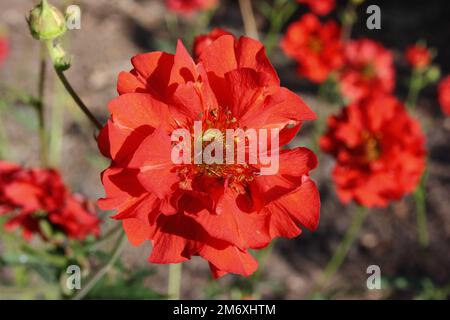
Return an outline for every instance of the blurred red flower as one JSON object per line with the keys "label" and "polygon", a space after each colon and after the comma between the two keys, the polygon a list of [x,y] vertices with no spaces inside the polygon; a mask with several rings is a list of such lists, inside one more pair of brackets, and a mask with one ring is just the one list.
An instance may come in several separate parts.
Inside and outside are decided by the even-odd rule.
{"label": "blurred red flower", "polygon": [[316,16],[312,14],[306,14],[297,21],[291,24],[281,42],[281,47],[287,55],[295,59],[298,63],[298,67],[297,71],[300,75],[305,77],[314,82],[319,83],[325,81],[331,72],[341,67],[343,63],[343,46],[341,40],[341,32],[340,28],[336,22],[330,21],[322,24]]}
{"label": "blurred red flower", "polygon": [[323,16],[328,14],[329,13],[334,9],[336,5],[335,0],[297,0],[298,3],[304,4],[309,6],[310,10],[316,14]]}
{"label": "blurred red flower", "polygon": [[183,15],[189,15],[197,11],[206,10],[213,8],[218,2],[218,0],[166,0],[166,5],[170,10]]}
{"label": "blurred red flower", "polygon": [[446,115],[450,115],[450,75],[442,79],[438,87],[438,98],[441,108],[442,112]]}
{"label": "blurred red flower", "polygon": [[35,232],[45,238],[40,226],[40,220],[45,219],[57,230],[61,231],[71,239],[83,240],[89,235],[99,235],[99,220],[89,208],[87,203],[81,196],[70,194],[57,171],[49,169],[25,169],[15,164],[0,161],[0,214],[7,214],[11,212],[12,216],[5,225],[6,229],[22,228],[24,238],[30,240]]}
{"label": "blurred red flower", "polygon": [[414,68],[418,68],[420,69],[426,67],[430,64],[431,60],[431,54],[429,50],[426,46],[418,44],[416,44],[408,47],[405,52],[405,57],[408,63]]}
{"label": "blurred red flower", "polygon": [[332,175],[337,188],[338,196],[343,203],[347,203],[353,200],[364,207],[386,207],[391,200],[397,200],[414,190],[419,183],[425,168],[425,137],[418,122],[409,116],[403,104],[393,97],[380,95],[346,106],[338,116],[331,116],[328,120],[328,132],[320,139],[320,146],[326,152],[334,156],[337,162]]}
{"label": "blurred red flower", "polygon": [[210,33],[202,35],[197,36],[194,41],[193,50],[193,52],[195,60],[198,60],[203,50],[210,45],[210,44],[221,36],[226,35],[232,35],[231,33],[223,29],[219,28],[214,28]]}
{"label": "blurred red flower", "polygon": [[204,131],[210,128],[280,128],[280,145],[285,145],[294,137],[303,121],[315,119],[315,115],[296,94],[280,86],[279,78],[266,56],[263,45],[258,41],[244,37],[237,40],[232,35],[221,36],[202,51],[197,65],[179,41],[175,55],[162,52],[153,52],[132,57],[133,71],[119,74],[118,87],[119,96],[109,103],[111,118],[98,137],[99,147],[103,154],[112,159],[111,166],[102,173],[102,181],[106,191],[106,198],[100,200],[99,205],[105,209],[115,209],[119,212],[114,218],[122,220],[124,228],[130,242],[136,246],[149,239],[154,247],[148,261],[155,263],[180,263],[197,254],[208,261],[215,278],[231,272],[247,276],[256,271],[257,263],[247,249],[262,249],[275,237],[293,237],[300,234],[299,224],[313,230],[317,227],[320,203],[318,191],[308,172],[317,166],[316,156],[304,147],[280,151],[278,175],[259,175],[260,166],[247,164],[174,165],[171,159],[171,132],[178,128],[192,129],[193,121],[202,121]]}
{"label": "blurred red flower", "polygon": [[0,33],[0,65],[3,63],[7,56],[9,51],[9,42],[7,37],[3,36]]}
{"label": "blurred red flower", "polygon": [[381,44],[369,39],[361,39],[348,42],[345,47],[345,60],[343,69],[340,76],[340,83],[342,94],[351,102],[356,102],[374,93],[390,93],[394,90],[395,84],[395,72],[392,53],[381,45]]}

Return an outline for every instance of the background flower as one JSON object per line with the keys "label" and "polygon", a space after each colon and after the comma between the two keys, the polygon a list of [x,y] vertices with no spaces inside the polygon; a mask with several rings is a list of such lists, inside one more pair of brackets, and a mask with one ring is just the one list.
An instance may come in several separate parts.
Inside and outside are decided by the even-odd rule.
{"label": "background flower", "polygon": [[414,68],[423,68],[429,65],[431,61],[431,53],[427,47],[423,45],[419,44],[417,44],[408,47],[405,52],[405,57],[408,63]]}
{"label": "background flower", "polygon": [[166,4],[169,9],[175,12],[180,14],[187,15],[191,14],[197,11],[210,9],[218,4],[218,0],[166,0]]}
{"label": "background flower", "polygon": [[446,115],[450,115],[450,76],[446,76],[446,77],[442,79],[439,85],[438,90],[438,98],[441,108],[442,112]]}
{"label": "background flower", "polygon": [[298,0],[296,1],[302,4],[308,5],[308,6],[313,13],[320,15],[326,15],[332,11],[335,7],[336,5],[335,0]]}
{"label": "background flower", "polygon": [[395,84],[395,72],[392,53],[379,43],[369,39],[352,40],[345,45],[345,59],[344,66],[341,72],[339,81],[342,93],[349,101],[355,102],[372,94],[386,93],[390,93],[394,90]]}
{"label": "background flower", "polygon": [[9,42],[7,37],[1,34],[0,35],[0,65],[3,63],[7,56],[9,51]]}
{"label": "background flower", "polygon": [[405,195],[414,191],[419,183],[425,168],[425,138],[418,122],[409,116],[403,105],[392,96],[376,96],[350,105],[344,108],[338,116],[331,116],[328,120],[328,132],[321,138],[320,143],[322,150],[334,156],[336,160],[333,176],[339,197],[342,202],[347,203],[353,200],[366,207],[386,207],[392,200],[397,200]]}
{"label": "background flower", "polygon": [[305,77],[314,82],[319,83],[325,81],[331,72],[341,67],[343,63],[343,46],[340,39],[341,35],[341,29],[335,21],[329,21],[322,24],[316,16],[312,14],[306,14],[297,21],[291,24],[281,42],[281,46],[286,54],[296,60],[298,64],[297,70],[298,74]]}
{"label": "background flower", "polygon": [[21,228],[23,235],[26,239],[31,239],[34,234],[38,234],[45,238],[46,236],[41,228],[40,221],[45,219],[54,227],[55,231],[59,231],[72,239],[83,240],[89,235],[99,235],[99,219],[94,215],[93,210],[88,208],[88,204],[81,196],[69,194],[58,172],[50,169],[24,169],[14,164],[0,161],[0,214],[12,214],[6,224],[6,228],[10,229]]}

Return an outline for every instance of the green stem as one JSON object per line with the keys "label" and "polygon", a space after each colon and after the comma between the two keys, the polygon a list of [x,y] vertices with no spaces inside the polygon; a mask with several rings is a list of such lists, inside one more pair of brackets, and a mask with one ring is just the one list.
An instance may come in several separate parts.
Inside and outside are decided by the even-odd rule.
{"label": "green stem", "polygon": [[73,298],[73,300],[80,300],[84,298],[90,291],[103,277],[107,272],[114,264],[119,257],[122,251],[127,240],[125,233],[122,233],[115,245],[112,251],[109,259],[106,264],[95,273],[91,278],[87,280],[86,284],[83,287]]}
{"label": "green stem", "polygon": [[65,88],[79,107],[81,110],[96,127],[98,130],[102,129],[102,125],[91,112],[73,88],[62,70],[58,67],[57,62],[54,51],[56,50],[53,45],[52,41],[47,41],[46,43],[48,51],[52,60],[55,72]]}
{"label": "green stem", "polygon": [[322,281],[322,285],[325,285],[337,271],[345,259],[352,245],[357,237],[359,233],[363,223],[369,211],[364,207],[360,206],[356,211],[352,219],[351,223],[344,236],[344,237],[338,246],[333,256],[325,268]]}
{"label": "green stem", "polygon": [[269,31],[268,31],[265,42],[266,52],[269,56],[277,42],[279,33],[283,27],[284,23],[294,14],[298,6],[298,4],[289,0],[287,1],[276,1],[272,10],[271,9],[270,24]]}
{"label": "green stem", "polygon": [[409,86],[409,90],[406,102],[407,106],[412,109],[415,109],[420,92],[422,88],[422,78],[423,76],[418,70],[414,69],[411,75]]}
{"label": "green stem", "polygon": [[180,298],[181,285],[182,273],[182,265],[183,264],[180,263],[176,264],[170,264],[169,267],[168,291],[168,299],[173,300],[179,300]]}
{"label": "green stem", "polygon": [[426,192],[425,187],[426,175],[424,174],[420,184],[417,189],[414,193],[414,198],[416,203],[417,221],[417,227],[419,242],[422,247],[428,247],[429,243],[429,237],[427,224],[426,205]]}
{"label": "green stem", "polygon": [[38,100],[37,109],[39,126],[40,148],[40,155],[41,165],[44,167],[48,166],[48,149],[46,129],[45,120],[45,104],[44,100],[46,76],[46,62],[45,47],[44,43],[41,43],[40,54],[40,61],[38,87]]}
{"label": "green stem", "polygon": [[56,73],[58,77],[68,92],[82,111],[88,118],[96,127],[96,128],[100,130],[104,127],[102,125],[91,112],[78,95],[69,82],[65,76],[63,71],[59,70],[55,68]]}

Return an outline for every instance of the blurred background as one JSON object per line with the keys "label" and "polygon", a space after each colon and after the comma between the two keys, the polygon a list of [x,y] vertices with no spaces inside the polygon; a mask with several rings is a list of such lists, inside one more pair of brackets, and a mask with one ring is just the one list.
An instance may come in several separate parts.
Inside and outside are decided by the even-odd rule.
{"label": "blurred background", "polygon": [[[336,275],[324,290],[316,297],[330,299],[446,299],[450,298],[450,122],[441,114],[437,100],[436,86],[429,86],[422,92],[414,115],[426,130],[429,159],[426,203],[430,243],[427,248],[420,247],[417,238],[415,207],[411,197],[406,197],[382,210],[372,210],[359,237]],[[239,35],[244,33],[238,2],[221,0],[220,5],[211,17],[206,14],[190,18],[177,18],[166,10],[163,0],[84,0],[74,1],[52,0],[61,9],[75,3],[81,7],[81,30],[70,30],[62,42],[73,58],[72,66],[66,74],[79,94],[102,122],[106,122],[108,115],[106,105],[116,94],[116,79],[119,71],[131,69],[130,58],[137,53],[158,50],[173,52],[178,36],[190,45],[195,34],[205,33],[214,27],[221,27]],[[227,276],[217,282],[211,279],[207,263],[197,257],[184,264],[182,297],[188,299],[215,298],[247,298],[301,299],[310,297],[317,279],[348,226],[354,206],[344,206],[338,200],[330,176],[334,160],[323,154],[319,154],[320,164],[313,175],[319,185],[322,204],[319,228],[313,234],[305,230],[301,236],[293,240],[279,239],[255,283],[235,276]],[[9,39],[10,53],[0,69],[1,130],[8,139],[7,158],[28,166],[37,166],[39,162],[39,147],[34,112],[21,101],[10,97],[10,87],[36,95],[39,61],[39,43],[31,38],[25,19],[28,12],[36,3],[28,0],[1,0],[0,5],[0,25]],[[422,39],[438,52],[435,60],[444,75],[450,73],[450,9],[447,0],[409,1],[367,1],[358,8],[358,17],[352,38],[367,37],[380,41],[395,54],[397,78],[396,96],[405,100],[410,70],[402,56],[406,47]],[[104,196],[99,174],[109,163],[99,154],[94,138],[94,132],[55,76],[53,70],[48,69],[48,80],[46,88],[47,117],[51,127],[50,152],[71,189],[95,199]],[[87,298],[158,298],[166,289],[167,266],[149,264],[146,259],[151,249],[148,243],[137,248],[127,245],[120,261],[90,293]],[[52,285],[46,285],[36,265],[25,264],[16,266],[6,263],[3,259],[0,263],[0,298],[59,298],[58,290]],[[316,99],[316,87],[298,77],[295,71],[295,62],[286,57],[277,46],[271,53],[271,59],[279,74],[282,85],[300,94],[314,111],[323,117],[333,112],[333,107]],[[382,12],[382,30],[367,30],[365,9],[371,4],[379,5]],[[382,277],[382,290],[368,290],[366,284],[368,265],[379,265]],[[306,125],[293,144],[312,146],[312,125]],[[258,28],[262,36],[268,29],[268,23],[258,9],[259,1],[253,1]],[[0,238],[0,255],[13,252],[6,237]],[[338,19],[347,2],[338,0],[337,9],[330,17]],[[297,20],[308,10],[302,5],[289,21]],[[109,213],[103,213],[105,230],[114,224],[108,219]],[[103,247],[107,250],[110,244],[104,242]]]}

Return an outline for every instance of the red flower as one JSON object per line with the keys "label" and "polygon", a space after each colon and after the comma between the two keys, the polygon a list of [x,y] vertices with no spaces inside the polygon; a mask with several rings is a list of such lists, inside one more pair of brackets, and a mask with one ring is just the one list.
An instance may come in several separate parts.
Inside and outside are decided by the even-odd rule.
{"label": "red flower", "polygon": [[311,14],[306,14],[296,22],[290,25],[285,36],[282,40],[281,45],[286,54],[298,61],[298,73],[314,82],[319,83],[325,81],[331,72],[341,67],[343,62],[343,50],[341,40],[341,31],[337,23],[333,21],[322,24],[316,16]]}
{"label": "red flower", "polygon": [[195,60],[199,60],[198,59],[205,48],[207,47],[214,41],[220,37],[224,35],[232,35],[232,34],[225,30],[220,28],[214,28],[210,33],[202,35],[197,36],[194,41],[193,52]]}
{"label": "red flower", "polygon": [[162,52],[153,52],[132,57],[133,71],[119,74],[118,87],[119,96],[109,103],[111,118],[98,137],[99,147],[104,155],[112,159],[111,166],[101,175],[107,196],[98,202],[103,209],[116,209],[118,213],[115,218],[121,220],[130,242],[136,246],[149,239],[154,247],[148,261],[155,263],[180,263],[197,254],[207,260],[215,278],[230,272],[247,276],[256,271],[257,263],[247,250],[264,248],[275,237],[294,237],[300,234],[299,224],[313,230],[317,227],[320,206],[318,190],[308,174],[318,164],[315,155],[304,147],[280,151],[278,173],[274,175],[259,175],[261,166],[248,164],[175,165],[171,159],[171,133],[178,128],[192,129],[193,121],[201,121],[204,131],[212,127],[222,130],[229,128],[280,128],[280,145],[285,145],[294,137],[303,121],[315,119],[315,115],[298,96],[280,85],[279,78],[265,55],[264,47],[258,41],[243,37],[238,40],[226,34],[205,48],[196,65],[180,41],[175,55]]}
{"label": "red flower", "polygon": [[0,161],[0,214],[13,213],[11,218],[5,225],[10,230],[21,226],[24,238],[29,239],[37,232],[44,238],[39,221],[45,219],[57,230],[61,231],[72,239],[83,240],[90,234],[99,235],[99,221],[88,208],[87,202],[77,195],[70,194],[63,183],[59,173],[54,170],[46,169],[24,169],[17,165]]}
{"label": "red flower", "polygon": [[304,4],[309,6],[310,10],[316,14],[323,16],[328,14],[329,13],[334,9],[336,5],[335,0],[297,0],[298,3]]}
{"label": "red flower", "polygon": [[218,0],[166,0],[166,5],[170,10],[183,15],[190,15],[196,11],[207,10],[212,8],[218,4]]}
{"label": "red flower", "polygon": [[333,178],[336,184],[339,198],[344,204],[354,199],[358,204],[368,207],[385,207],[390,201],[399,199],[416,188],[424,171],[425,165],[425,138],[418,122],[410,117],[402,104],[392,96],[378,96],[352,104],[342,110],[341,114],[337,116],[331,116],[328,120],[329,131],[320,140],[321,149],[335,157],[337,162],[333,172]]}
{"label": "red flower", "polygon": [[406,59],[410,65],[414,68],[416,68],[420,69],[426,67],[430,64],[431,60],[431,54],[429,50],[429,49],[422,45],[418,44],[417,45],[413,45],[408,47],[405,52],[405,55]]}
{"label": "red flower", "polygon": [[345,60],[344,67],[340,76],[340,82],[342,94],[353,103],[374,93],[390,93],[394,90],[395,84],[395,72],[392,53],[377,42],[367,39],[362,39],[349,42],[346,46],[345,51]]}
{"label": "red flower", "polygon": [[446,115],[450,115],[450,76],[447,76],[443,79],[442,79],[439,85],[438,90],[438,98],[441,108],[442,112]]}
{"label": "red flower", "polygon": [[9,43],[7,38],[1,35],[0,36],[0,65],[3,63],[7,56],[9,51]]}

